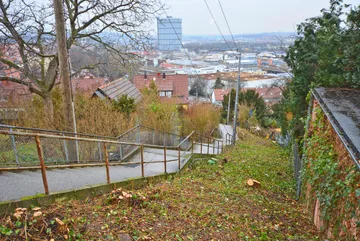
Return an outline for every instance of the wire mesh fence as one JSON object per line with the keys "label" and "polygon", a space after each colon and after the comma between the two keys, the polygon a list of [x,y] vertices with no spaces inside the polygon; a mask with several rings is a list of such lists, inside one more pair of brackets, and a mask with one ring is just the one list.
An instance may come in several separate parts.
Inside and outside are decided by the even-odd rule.
{"label": "wire mesh fence", "polygon": [[299,147],[295,140],[295,142],[293,144],[293,157],[292,155],[294,170],[294,175],[296,183],[297,191],[297,196],[299,197],[301,189],[301,170],[302,166],[301,159],[299,151]]}
{"label": "wire mesh fence", "polygon": [[137,126],[131,129],[118,137],[119,142],[120,141],[127,142],[139,143],[151,145],[164,146],[170,146],[174,147],[178,145],[183,139],[184,141],[184,137],[181,136],[173,133],[163,132],[165,131],[156,130],[152,128],[140,125],[137,125]]}

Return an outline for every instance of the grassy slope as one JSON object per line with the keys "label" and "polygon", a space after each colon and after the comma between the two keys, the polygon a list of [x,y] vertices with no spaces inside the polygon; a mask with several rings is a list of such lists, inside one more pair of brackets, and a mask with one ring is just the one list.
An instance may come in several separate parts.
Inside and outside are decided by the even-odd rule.
{"label": "grassy slope", "polygon": [[[211,165],[204,161],[197,162],[179,176],[165,182],[147,187],[140,190],[130,190],[137,197],[130,200],[119,200],[120,191],[84,201],[75,201],[58,204],[42,210],[45,216],[39,221],[27,225],[27,233],[33,237],[45,237],[60,240],[66,235],[75,237],[79,240],[119,240],[122,232],[140,240],[296,240],[315,240],[317,234],[310,220],[301,210],[300,205],[293,200],[295,186],[292,173],[286,152],[272,143],[253,136],[247,136],[245,140],[221,156],[227,158],[230,162]],[[6,223],[6,216],[1,223],[3,232],[12,230],[12,238],[16,232],[24,237],[24,222],[22,217],[16,227],[14,218]],[[251,177],[261,182],[261,186],[257,188],[245,186],[246,180]],[[69,230],[61,231],[60,226],[54,220],[55,216],[64,221]],[[29,220],[32,220],[33,211],[28,211]],[[145,200],[141,200],[141,195],[147,196]]]}

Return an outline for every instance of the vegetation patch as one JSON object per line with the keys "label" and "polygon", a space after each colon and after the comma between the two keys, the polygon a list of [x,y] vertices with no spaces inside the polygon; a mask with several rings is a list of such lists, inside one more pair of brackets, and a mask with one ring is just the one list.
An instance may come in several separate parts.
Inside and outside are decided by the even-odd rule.
{"label": "vegetation patch", "polygon": [[[263,145],[264,140],[248,134],[241,143],[221,155],[215,157],[197,161],[188,166],[182,173],[159,184],[153,184],[141,189],[117,189],[110,193],[83,201],[74,200],[55,204],[49,207],[38,210],[20,210],[21,214],[14,214],[3,217],[0,222],[0,237],[12,240],[23,240],[26,234],[29,239],[40,240],[119,240],[129,238],[126,240],[317,240],[317,232],[311,221],[303,211],[302,207],[294,199],[295,191],[292,171],[288,161],[288,153],[275,144]],[[250,178],[256,180],[259,184],[250,186],[246,183]],[[41,211],[41,215],[36,217],[35,212]]]}
{"label": "vegetation patch", "polygon": [[316,118],[307,134],[309,136],[306,140],[306,148],[305,152],[307,157],[304,162],[305,167],[302,174],[306,190],[306,200],[309,210],[313,211],[315,200],[319,199],[321,213],[320,216],[322,223],[322,230],[325,234],[329,230],[336,239],[343,238],[349,240],[353,240],[353,230],[359,231],[359,223],[355,224],[357,227],[352,227],[351,220],[358,217],[358,208],[360,204],[360,173],[348,154],[346,150],[341,144],[337,142],[337,135],[319,107],[315,108]]}

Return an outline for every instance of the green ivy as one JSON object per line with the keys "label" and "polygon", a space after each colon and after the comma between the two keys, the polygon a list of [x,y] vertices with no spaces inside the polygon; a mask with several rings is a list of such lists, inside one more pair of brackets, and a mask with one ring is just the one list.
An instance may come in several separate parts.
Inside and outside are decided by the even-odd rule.
{"label": "green ivy", "polygon": [[[304,183],[310,184],[317,198],[320,202],[321,212],[321,218],[324,222],[325,228],[332,227],[332,231],[335,236],[338,235],[341,229],[346,231],[346,226],[345,228],[342,221],[347,221],[356,216],[356,209],[360,204],[358,184],[360,179],[360,173],[356,166],[351,163],[349,165],[342,163],[334,148],[334,138],[331,138],[331,127],[326,122],[324,116],[319,107],[316,110],[316,118],[307,136],[305,151],[306,155],[302,176]],[[350,235],[349,232],[344,232]]]}

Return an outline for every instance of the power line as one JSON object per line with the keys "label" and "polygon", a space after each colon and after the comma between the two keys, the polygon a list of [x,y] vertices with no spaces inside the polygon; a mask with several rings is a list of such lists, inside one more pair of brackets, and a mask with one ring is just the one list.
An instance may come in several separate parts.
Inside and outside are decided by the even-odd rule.
{"label": "power line", "polygon": [[232,32],[229,24],[225,13],[220,0],[218,0],[220,7],[226,23],[229,31],[231,35],[232,39],[237,50],[239,50],[239,49],[236,42]]}
{"label": "power line", "polygon": [[213,14],[207,2],[207,0],[204,0],[204,1],[211,16],[213,20],[216,25],[218,30],[225,42],[229,49],[231,49],[230,45],[229,44],[223,34]]}

